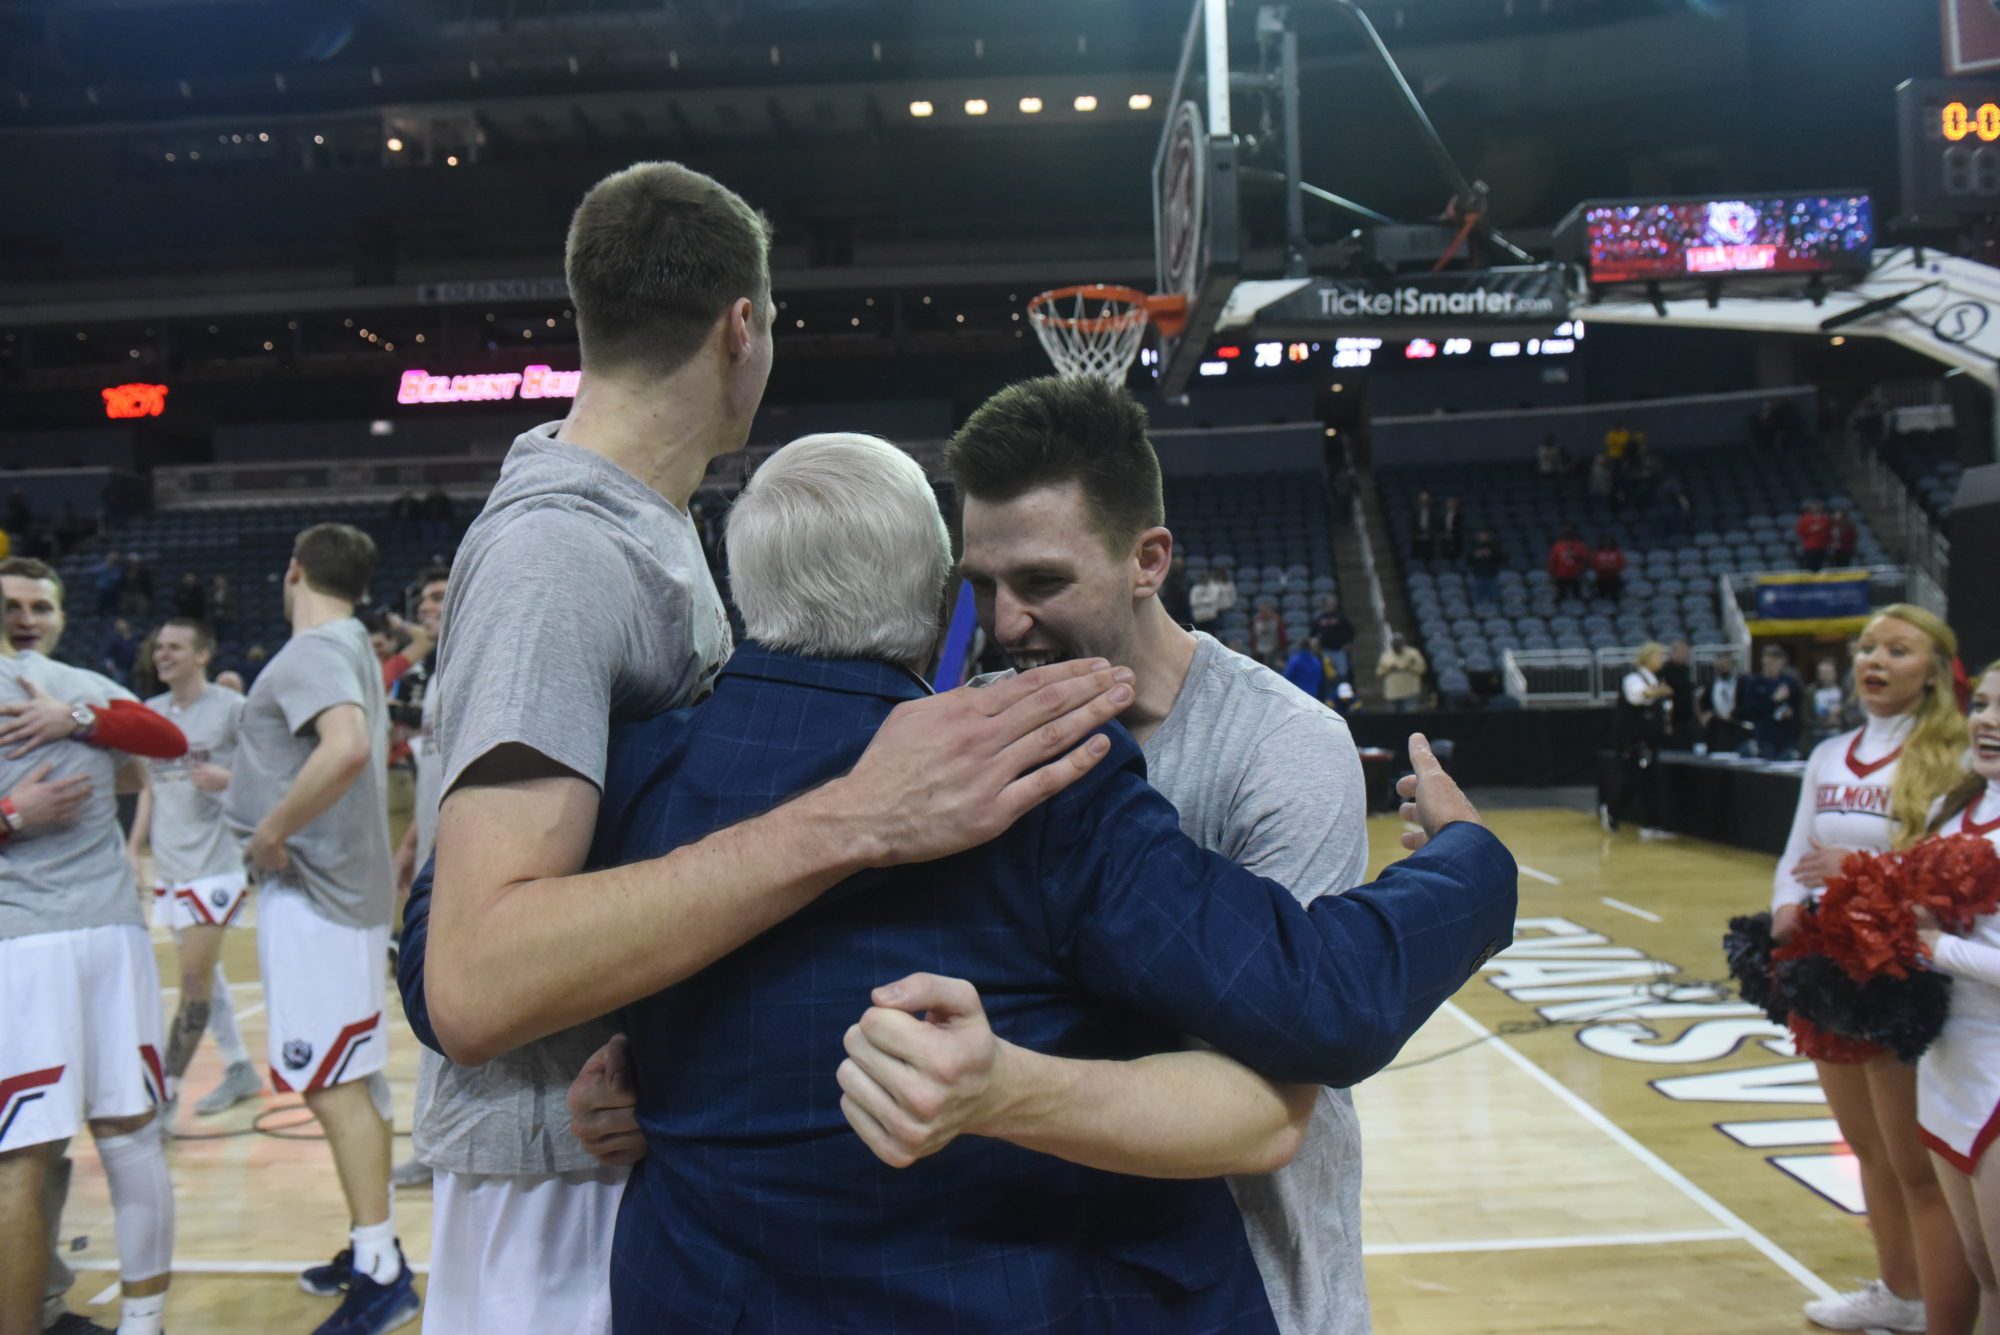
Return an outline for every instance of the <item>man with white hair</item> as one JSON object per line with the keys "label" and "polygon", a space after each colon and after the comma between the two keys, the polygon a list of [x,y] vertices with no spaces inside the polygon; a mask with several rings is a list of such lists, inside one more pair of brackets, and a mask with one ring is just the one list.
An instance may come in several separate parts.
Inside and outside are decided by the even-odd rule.
{"label": "man with white hair", "polygon": [[[1166,799],[1147,785],[1137,744],[1113,724],[1107,761],[984,847],[919,867],[866,869],[691,977],[654,994],[621,994],[647,1151],[620,1210],[611,1274],[614,1330],[1018,1329],[1030,1314],[1044,1330],[1095,1322],[1126,1329],[1276,1331],[1272,1308],[1228,1186],[1213,1177],[1145,1184],[1151,1214],[1125,1210],[1131,1182],[997,1137],[964,1137],[904,1177],[845,1129],[861,1094],[833,1069],[859,1040],[853,1001],[884,980],[925,973],[961,977],[989,1000],[982,1023],[1020,1047],[1070,1057],[1129,1060],[1173,1051],[1189,1033],[1281,1079],[1347,1085],[1384,1066],[1426,1017],[1511,936],[1512,860],[1436,769],[1418,804],[1436,838],[1376,883],[1304,908],[1289,891],[1197,846]],[[778,451],[748,483],[728,521],[732,587],[749,633],[705,703],[614,731],[592,864],[609,867],[654,856],[845,773],[898,704],[929,694],[920,672],[935,654],[951,561],[947,532],[923,470],[889,443],[863,435],[809,436]],[[1155,1247],[1168,1221],[1175,1250]],[[1132,1265],[1169,1281],[1143,1284]]]}

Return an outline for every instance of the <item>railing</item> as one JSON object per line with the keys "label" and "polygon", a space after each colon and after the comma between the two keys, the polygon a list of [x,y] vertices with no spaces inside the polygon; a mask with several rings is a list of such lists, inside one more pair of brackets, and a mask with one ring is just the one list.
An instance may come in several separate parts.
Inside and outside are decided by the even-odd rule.
{"label": "railing", "polygon": [[[1862,481],[1875,515],[1887,522],[1886,542],[1921,578],[1909,599],[1942,617],[1945,610],[1943,591],[1949,566],[1949,541],[1929,513],[1913,496],[1902,479],[1875,448],[1852,429],[1838,435],[1838,450]],[[1935,596],[1935,602],[1921,600],[1925,597]]]}
{"label": "railing", "polygon": [[[1526,707],[1606,703],[1615,701],[1624,677],[1636,666],[1639,645],[1597,649],[1503,650],[1501,665],[1503,690]],[[1692,663],[1696,672],[1709,667],[1721,655],[1742,653],[1736,644],[1711,643],[1692,646]]]}
{"label": "railing", "polygon": [[1373,552],[1371,536],[1363,502],[1364,489],[1358,478],[1352,490],[1351,519],[1354,524],[1367,584],[1371,611],[1375,621],[1379,644],[1387,647],[1391,631],[1388,621],[1387,603]]}

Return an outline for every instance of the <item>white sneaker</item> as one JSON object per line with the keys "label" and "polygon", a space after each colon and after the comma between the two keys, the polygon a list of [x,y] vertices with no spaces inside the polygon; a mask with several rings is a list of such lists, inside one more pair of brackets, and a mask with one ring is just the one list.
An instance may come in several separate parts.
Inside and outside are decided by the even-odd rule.
{"label": "white sneaker", "polygon": [[1677,834],[1671,831],[1656,827],[1642,827],[1640,834],[1642,841],[1668,841],[1678,838]]}
{"label": "white sneaker", "polygon": [[1903,1332],[1923,1332],[1926,1328],[1925,1310],[1920,1299],[1900,1299],[1878,1278],[1860,1289],[1803,1304],[1804,1315],[1816,1325],[1835,1330],[1859,1330],[1879,1328]]}

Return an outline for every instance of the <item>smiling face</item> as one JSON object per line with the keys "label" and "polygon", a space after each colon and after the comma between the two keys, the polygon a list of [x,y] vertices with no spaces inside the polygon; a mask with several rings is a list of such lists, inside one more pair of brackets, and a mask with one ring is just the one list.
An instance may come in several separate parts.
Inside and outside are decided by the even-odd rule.
{"label": "smiling face", "polygon": [[1973,692],[1969,721],[1972,743],[1972,769],[1988,781],[2000,781],[2000,670],[1991,670],[1979,679]]}
{"label": "smiling face", "polygon": [[1083,657],[1103,657],[1115,664],[1130,664],[1136,639],[1138,597],[1157,588],[1158,570],[1147,570],[1154,560],[1164,570],[1171,541],[1165,529],[1150,529],[1142,534],[1134,554],[1115,557],[1088,511],[1081,484],[1071,481],[1030,490],[1009,501],[964,500],[964,550],[959,569],[972,586],[980,627],[1004,649],[1015,667],[1024,671],[1051,662]]}
{"label": "smiling face", "polygon": [[1936,648],[1930,637],[1917,627],[1899,619],[1885,616],[1875,619],[1864,630],[1855,650],[1854,669],[1857,694],[1871,716],[1892,717],[1915,710],[1936,676]]}
{"label": "smiling face", "polygon": [[66,626],[62,606],[54,582],[22,575],[0,576],[0,593],[4,593],[7,637],[15,652],[37,652],[51,656]]}
{"label": "smiling face", "polygon": [[188,627],[170,624],[160,628],[154,636],[153,661],[156,674],[163,684],[172,687],[203,677],[210,660],[210,650],[200,644],[200,637]]}
{"label": "smiling face", "polygon": [[426,583],[421,590],[416,609],[419,622],[433,639],[439,635],[447,588],[446,580],[433,580]]}

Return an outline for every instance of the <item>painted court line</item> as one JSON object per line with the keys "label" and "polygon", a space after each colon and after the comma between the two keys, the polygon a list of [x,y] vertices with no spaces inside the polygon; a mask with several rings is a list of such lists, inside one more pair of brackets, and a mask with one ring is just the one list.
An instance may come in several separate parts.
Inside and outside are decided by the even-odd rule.
{"label": "painted court line", "polygon": [[1610,1120],[1605,1115],[1458,1006],[1449,1000],[1441,1007],[1469,1031],[1484,1038],[1506,1058],[1681,1193],[1738,1238],[1749,1243],[1818,1298],[1832,1296],[1835,1290],[1806,1266],[1722,1204]]}
{"label": "painted court line", "polygon": [[1601,898],[1600,902],[1615,909],[1656,924],[1663,921],[1661,916],[1614,898],[1606,896]]}
{"label": "painted court line", "polygon": [[1363,1250],[1365,1256],[1419,1255],[1551,1249],[1658,1245],[1680,1243],[1740,1240],[1740,1235],[1731,1229],[1710,1229],[1612,1234],[1514,1238],[1408,1243],[1365,1244]]}
{"label": "painted court line", "polygon": [[[215,1261],[183,1260],[176,1257],[170,1270],[176,1275],[294,1275],[307,1268],[326,1263],[324,1258],[316,1260],[255,1260]],[[69,1261],[70,1269],[82,1272],[116,1272],[119,1264],[116,1258]],[[428,1274],[428,1262],[409,1261],[410,1270],[419,1274]],[[98,1304],[108,1300],[107,1296],[116,1296],[117,1289],[116,1284],[92,1302]]]}
{"label": "painted court line", "polygon": [[1559,878],[1526,865],[1516,863],[1519,873],[1553,886],[1561,886],[1563,883]]}

